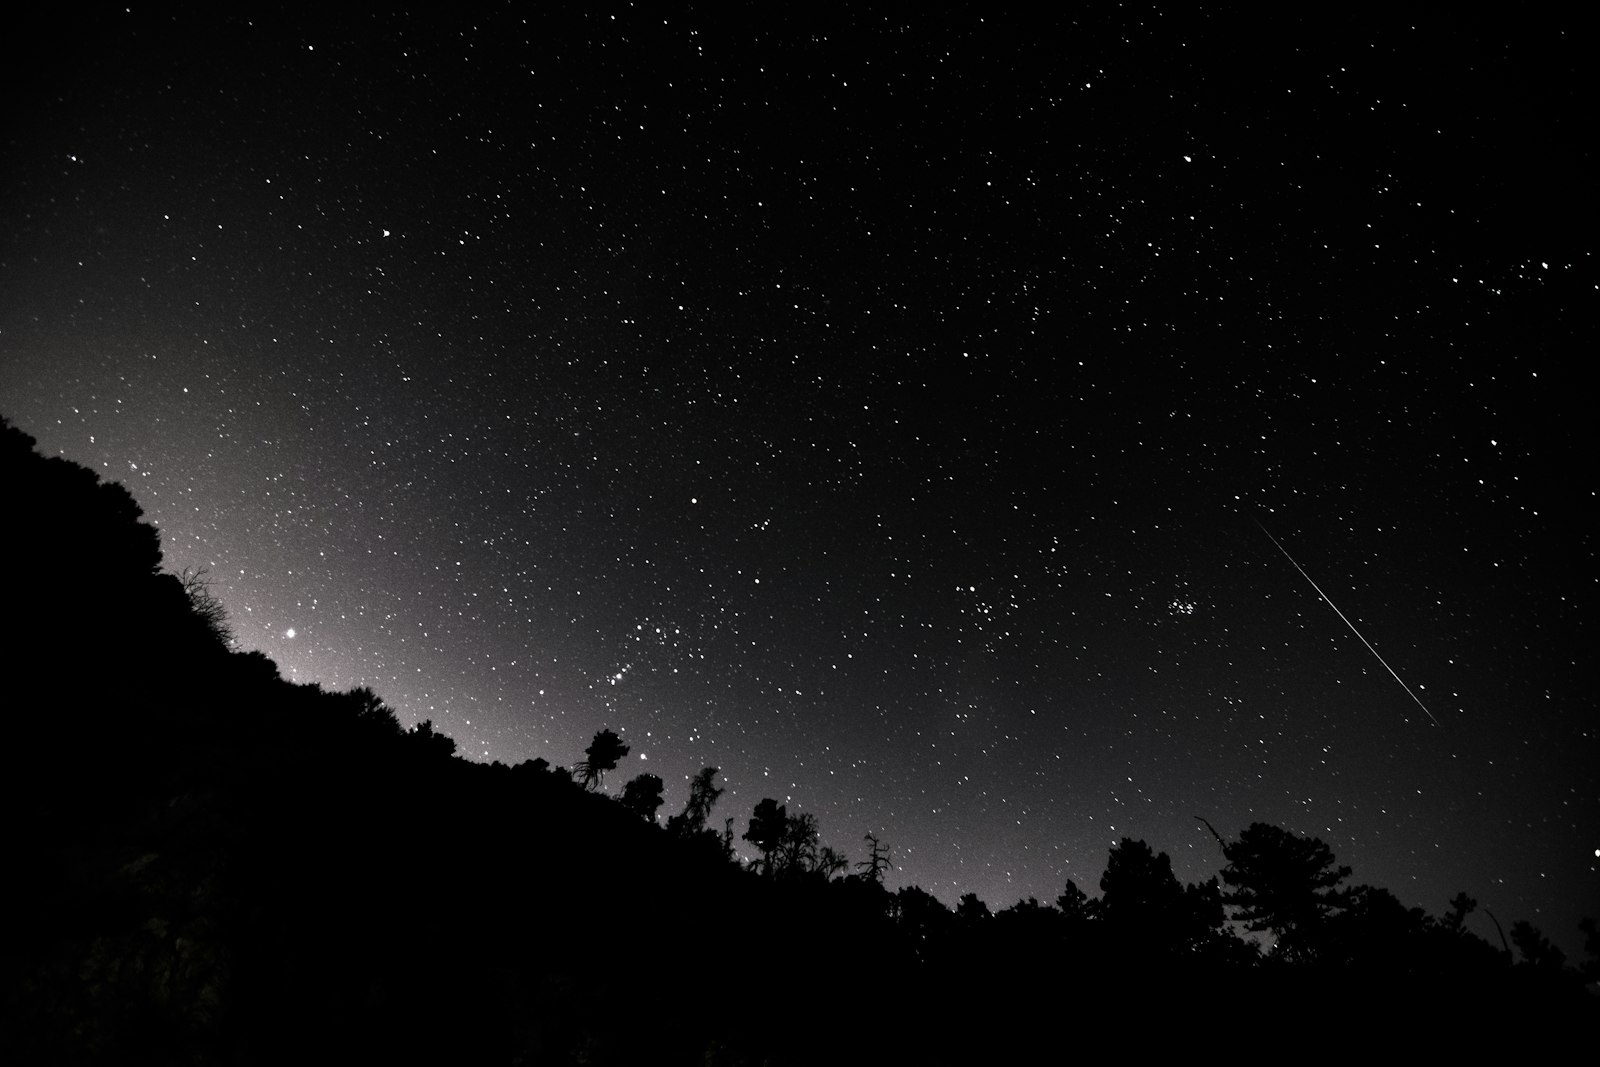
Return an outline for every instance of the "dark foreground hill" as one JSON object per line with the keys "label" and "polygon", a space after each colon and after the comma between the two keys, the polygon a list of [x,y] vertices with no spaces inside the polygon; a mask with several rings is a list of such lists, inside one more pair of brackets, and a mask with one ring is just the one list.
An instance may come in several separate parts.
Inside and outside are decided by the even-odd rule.
{"label": "dark foreground hill", "polygon": [[[1381,1039],[1433,1051],[1501,1043],[1534,1052],[1560,1032],[1594,1023],[1593,999],[1530,928],[1518,930],[1523,962],[1467,933],[1458,913],[1440,920],[1403,907],[1381,889],[1334,890],[1267,954],[1223,919],[1225,902],[1240,917],[1238,884],[1178,885],[1165,856],[1131,840],[1118,845],[1096,900],[1070,885],[1055,905],[1027,901],[995,914],[973,897],[953,911],[915,887],[896,891],[816,862],[814,827],[786,854],[782,809],[757,810],[748,838],[762,861],[745,867],[732,856],[733,823],[692,809],[663,825],[543,763],[471,765],[428,723],[405,731],[377,695],[287,684],[264,656],[231,651],[224,617],[202,582],[162,573],[159,539],[125,490],[68,461],[40,458],[27,436],[7,425],[0,432],[10,638],[5,679],[6,937],[0,947],[0,1063],[271,1063],[339,1058],[369,1062],[668,1064],[1062,1062],[1101,1049],[1343,1059]],[[1291,835],[1255,827],[1232,844],[1297,848]],[[1249,873],[1242,850],[1228,870]]]}

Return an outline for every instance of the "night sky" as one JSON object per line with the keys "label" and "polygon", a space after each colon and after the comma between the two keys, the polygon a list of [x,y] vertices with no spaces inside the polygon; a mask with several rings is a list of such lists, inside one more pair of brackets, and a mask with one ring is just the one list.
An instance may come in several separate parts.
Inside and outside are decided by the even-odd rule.
{"label": "night sky", "polygon": [[664,777],[674,812],[700,766],[720,766],[737,833],[764,796],[818,815],[825,840],[862,860],[869,830],[893,847],[892,887],[1053,901],[1069,877],[1094,892],[1110,845],[1128,835],[1170,853],[1180,878],[1208,878],[1223,861],[1199,814],[1229,835],[1258,820],[1323,838],[1366,881],[1437,913],[1458,890],[1575,948],[1577,917],[1600,911],[1600,750],[1590,654],[1596,601],[1593,388],[1596,229],[1589,45],[1561,26],[1459,16],[1162,14],[1126,6],[1048,22],[945,15],[640,13],[534,18],[520,6],[455,16],[180,16],[119,7],[11,36],[0,147],[0,412],[58,453],[126,483],[162,533],[168,567],[209,567],[239,639],[300,681],[375,688],[407,723],[432,718],[472,759],[571,765],[602,726],[633,746],[607,789],[647,771]]}

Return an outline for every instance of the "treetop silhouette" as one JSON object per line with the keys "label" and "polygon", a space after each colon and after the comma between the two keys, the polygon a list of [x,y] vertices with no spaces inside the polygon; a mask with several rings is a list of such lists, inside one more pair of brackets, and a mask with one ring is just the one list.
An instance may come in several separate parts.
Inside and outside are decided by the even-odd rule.
{"label": "treetop silhouette", "polygon": [[725,790],[714,783],[720,768],[708,766],[697,773],[691,781],[689,796],[683,812],[669,818],[667,828],[679,836],[697,835],[704,831],[711,812]]}
{"label": "treetop silhouette", "polygon": [[1227,864],[1221,872],[1222,883],[1228,887],[1223,899],[1251,932],[1270,932],[1276,937],[1276,951],[1285,958],[1303,958],[1314,954],[1317,933],[1329,916],[1345,905],[1347,893],[1338,887],[1351,873],[1349,866],[1337,866],[1330,848],[1318,838],[1302,837],[1269,824],[1253,823],[1235,840],[1222,845]]}
{"label": "treetop silhouette", "polygon": [[649,822],[655,822],[657,810],[662,806],[664,783],[659,776],[647,773],[638,776],[626,783],[621,799],[623,805]]}
{"label": "treetop silhouette", "polygon": [[760,854],[759,867],[763,875],[770,876],[774,869],[773,859],[786,836],[788,821],[786,809],[771,798],[764,798],[757,805],[742,838],[754,844]]}
{"label": "treetop silhouette", "polygon": [[575,768],[586,788],[595,789],[601,784],[605,772],[615,769],[622,758],[629,753],[630,747],[622,742],[619,736],[608,728],[596,733],[591,743],[586,750],[586,759],[578,763]]}

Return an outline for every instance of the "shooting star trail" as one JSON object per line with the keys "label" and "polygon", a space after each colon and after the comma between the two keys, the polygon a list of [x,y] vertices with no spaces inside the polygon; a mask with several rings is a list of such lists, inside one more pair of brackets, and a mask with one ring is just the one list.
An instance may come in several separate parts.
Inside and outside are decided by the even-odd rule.
{"label": "shooting star trail", "polygon": [[1436,726],[1443,726],[1417,696],[1358,630],[1330,598],[1321,589],[1304,569],[1293,558],[1279,541],[1259,520],[1254,520],[1264,533],[1320,596],[1361,641]]}

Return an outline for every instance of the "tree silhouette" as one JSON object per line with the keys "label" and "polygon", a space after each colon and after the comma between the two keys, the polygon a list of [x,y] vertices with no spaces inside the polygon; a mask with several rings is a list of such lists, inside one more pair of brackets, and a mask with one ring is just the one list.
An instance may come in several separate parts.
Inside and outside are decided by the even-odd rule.
{"label": "tree silhouette", "polygon": [[1579,922],[1579,930],[1584,936],[1584,949],[1586,958],[1579,966],[1579,973],[1589,982],[1600,981],[1600,926],[1593,917],[1586,916]]}
{"label": "tree silhouette", "polygon": [[1510,939],[1522,956],[1524,963],[1537,969],[1560,970],[1565,963],[1566,955],[1544,936],[1542,932],[1525,920],[1518,920],[1511,926]]}
{"label": "tree silhouette", "polygon": [[1477,908],[1479,902],[1463,891],[1458,894],[1450,900],[1451,911],[1442,918],[1442,925],[1447,929],[1458,932],[1464,931],[1466,917]]}
{"label": "tree silhouette", "polygon": [[1091,898],[1070,878],[1066,883],[1062,894],[1057,899],[1056,904],[1069,923],[1076,924],[1098,919],[1100,915],[1100,902]]}
{"label": "tree silhouette", "polygon": [[1112,849],[1100,884],[1102,893],[1099,909],[1109,931],[1123,942],[1125,949],[1150,954],[1192,954],[1208,948],[1224,923],[1221,896],[1215,882],[1185,888],[1174,875],[1168,854],[1154,852],[1146,842],[1125,838]]}
{"label": "tree silhouette", "polygon": [[872,881],[882,885],[887,870],[890,865],[890,851],[888,846],[881,844],[875,835],[869,832],[863,836],[869,844],[869,858],[858,863],[857,867],[866,869],[867,877]]}
{"label": "tree silhouette", "polygon": [[1234,841],[1222,844],[1227,863],[1220,876],[1228,889],[1223,899],[1251,932],[1273,932],[1279,957],[1286,959],[1305,959],[1315,955],[1316,938],[1324,921],[1344,904],[1345,894],[1338,885],[1351,874],[1350,868],[1337,866],[1330,848],[1319,839],[1302,837],[1269,824],[1253,823]]}
{"label": "tree silhouette", "polygon": [[890,898],[890,915],[902,935],[909,943],[916,954],[925,958],[935,947],[943,934],[953,925],[954,916],[942,902],[917,886],[904,886]]}
{"label": "tree silhouette", "polygon": [[639,815],[647,821],[655,822],[657,811],[663,803],[663,780],[653,774],[642,774],[626,783],[620,802],[627,808]]}
{"label": "tree silhouette", "polygon": [[606,771],[615,769],[621,759],[629,753],[630,747],[622,743],[618,735],[609,729],[603,729],[596,734],[585,752],[587,758],[577,764],[575,769],[581,777],[583,785],[591,790],[599,787]]}
{"label": "tree silhouette", "polygon": [[725,788],[714,785],[719,768],[707,766],[696,774],[690,784],[690,793],[683,812],[668,819],[667,829],[680,836],[692,836],[704,831],[711,812]]}
{"label": "tree silhouette", "polygon": [[1100,881],[1102,910],[1107,921],[1129,926],[1148,925],[1177,908],[1182,896],[1182,887],[1172,872],[1170,858],[1164,852],[1157,855],[1145,841],[1124,838],[1110,850],[1106,869]]}
{"label": "tree silhouette", "polygon": [[395,713],[373,690],[367,687],[357,687],[344,694],[354,713],[355,720],[378,735],[397,736],[403,732]]}
{"label": "tree silhouette", "polygon": [[847,857],[829,845],[823,845],[817,853],[812,872],[819,875],[824,879],[830,879],[849,868],[849,862]]}
{"label": "tree silhouette", "polygon": [[817,869],[820,856],[820,829],[816,816],[808,811],[788,817],[778,853],[781,872],[790,875],[800,875]]}
{"label": "tree silhouette", "polygon": [[1319,962],[1337,965],[1346,969],[1361,968],[1374,975],[1433,972],[1441,975],[1472,966],[1475,957],[1479,960],[1496,956],[1490,945],[1464,930],[1458,920],[1465,916],[1461,906],[1471,902],[1463,893],[1456,898],[1457,913],[1440,920],[1432,918],[1420,907],[1406,907],[1390,890],[1364,885],[1350,889],[1339,913],[1326,920],[1319,947]]}
{"label": "tree silhouette", "polygon": [[186,568],[176,575],[189,602],[191,611],[221,646],[230,649],[235,645],[235,637],[229,624],[225,607],[212,590],[212,582],[207,568]]}
{"label": "tree silhouette", "polygon": [[456,742],[450,736],[436,730],[430,720],[423,720],[406,733],[406,737],[413,739],[413,743],[418,746],[419,750],[434,758],[450,758],[456,751]]}
{"label": "tree silhouette", "polygon": [[988,904],[971,891],[960,896],[955,913],[958,918],[965,922],[972,923],[986,920],[992,916]]}
{"label": "tree silhouette", "polygon": [[774,869],[773,857],[785,839],[788,823],[786,808],[770,798],[765,798],[757,804],[743,839],[752,843],[761,854],[760,869],[763,876],[771,876]]}
{"label": "tree silhouette", "polygon": [[825,879],[849,868],[848,859],[836,850],[820,843],[820,831],[816,816],[810,813],[788,814],[785,807],[770,798],[765,798],[757,804],[743,837],[760,851],[759,869],[763,876],[798,877],[819,874]]}

